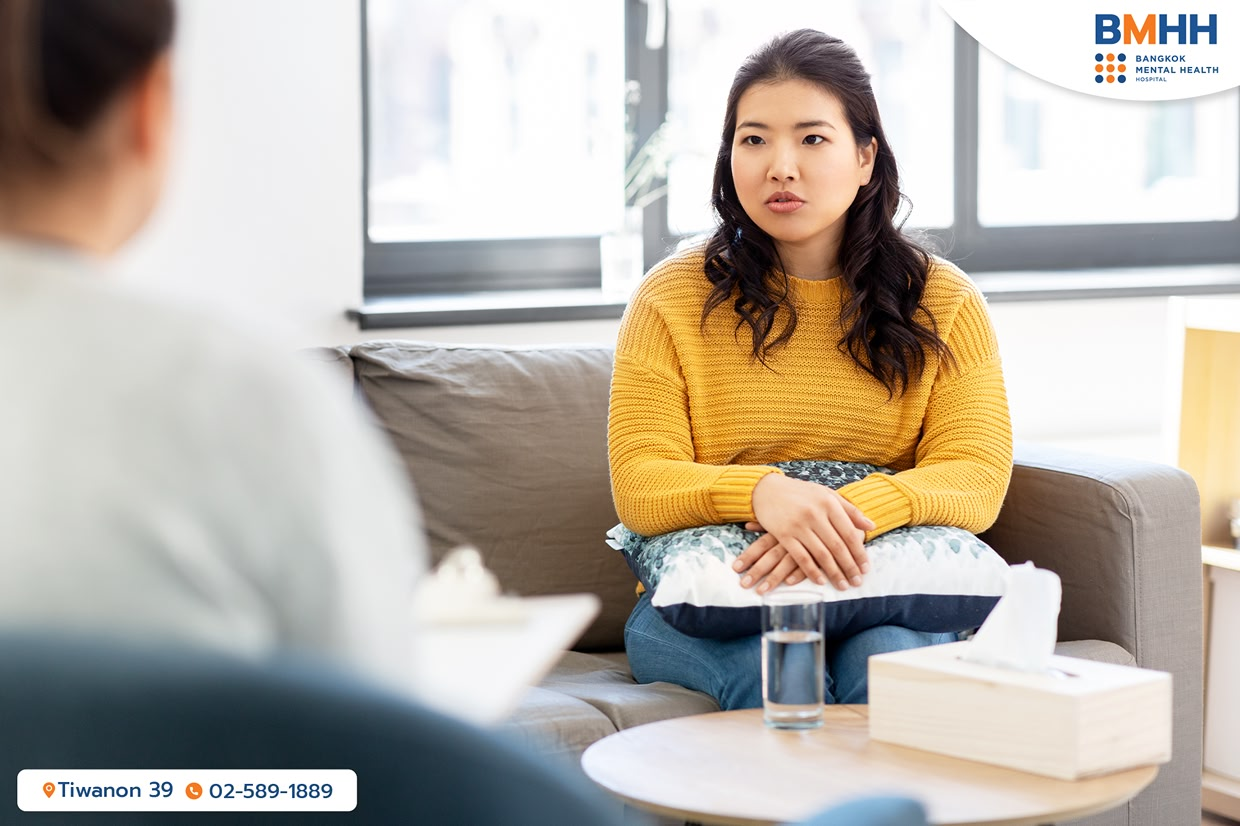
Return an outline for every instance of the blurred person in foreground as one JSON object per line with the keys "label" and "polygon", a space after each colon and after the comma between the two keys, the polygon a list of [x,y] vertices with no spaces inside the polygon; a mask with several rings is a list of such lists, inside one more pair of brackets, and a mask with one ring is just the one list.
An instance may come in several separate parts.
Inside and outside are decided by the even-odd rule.
{"label": "blurred person in foreground", "polygon": [[359,409],[309,368],[181,309],[156,304],[110,283],[107,262],[145,223],[161,197],[172,130],[171,53],[176,14],[172,0],[0,0],[0,436],[0,629],[103,633],[137,640],[205,646],[257,659],[285,650],[318,655],[407,691],[411,688],[412,592],[427,557],[410,486],[395,458]]}

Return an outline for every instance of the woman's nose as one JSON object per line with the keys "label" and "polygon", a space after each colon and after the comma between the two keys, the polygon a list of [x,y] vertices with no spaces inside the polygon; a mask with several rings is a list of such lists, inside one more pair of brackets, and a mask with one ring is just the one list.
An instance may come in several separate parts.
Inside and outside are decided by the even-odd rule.
{"label": "woman's nose", "polygon": [[794,153],[787,150],[776,150],[772,159],[771,165],[768,173],[771,179],[777,181],[794,180],[797,175],[797,170]]}

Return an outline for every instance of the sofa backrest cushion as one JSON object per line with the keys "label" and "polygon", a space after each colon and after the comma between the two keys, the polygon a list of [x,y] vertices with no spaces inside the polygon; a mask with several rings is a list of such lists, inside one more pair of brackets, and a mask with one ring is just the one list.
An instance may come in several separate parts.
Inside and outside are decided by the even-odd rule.
{"label": "sofa backrest cushion", "polygon": [[618,522],[611,496],[606,446],[606,420],[613,350],[599,346],[516,347],[442,344],[412,341],[371,341],[350,348],[360,391],[405,461],[416,486],[435,561],[456,545],[469,544],[478,548],[506,591],[523,595],[592,592],[602,597],[602,612],[577,645],[579,650],[620,650],[623,646],[623,625],[635,601],[635,580],[620,554],[606,545],[606,532]]}

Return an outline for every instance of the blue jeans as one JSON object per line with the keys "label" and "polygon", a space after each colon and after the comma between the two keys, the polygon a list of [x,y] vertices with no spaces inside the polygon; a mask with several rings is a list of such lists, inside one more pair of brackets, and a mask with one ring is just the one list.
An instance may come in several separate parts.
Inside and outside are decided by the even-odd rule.
{"label": "blue jeans", "polygon": [[[633,675],[640,684],[661,681],[676,684],[711,695],[723,710],[761,707],[761,635],[756,635],[729,640],[702,639],[682,634],[663,620],[651,603],[649,593],[643,593],[624,627],[626,650]],[[845,639],[828,642],[826,652],[825,703],[863,704],[868,702],[868,659],[871,655],[956,641],[956,633],[927,633],[890,625],[872,628]]]}

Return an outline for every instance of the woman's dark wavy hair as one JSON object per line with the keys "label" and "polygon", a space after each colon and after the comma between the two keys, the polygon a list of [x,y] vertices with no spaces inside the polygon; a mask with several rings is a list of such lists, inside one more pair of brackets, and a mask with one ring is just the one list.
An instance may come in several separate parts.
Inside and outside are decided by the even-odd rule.
{"label": "woman's dark wavy hair", "polygon": [[109,104],[171,45],[175,23],[174,0],[0,0],[0,181],[8,182],[32,172],[55,172],[73,163],[81,154],[81,148]]}
{"label": "woman's dark wavy hair", "polygon": [[[720,222],[705,246],[706,275],[713,285],[702,314],[703,325],[712,311],[732,298],[739,330],[745,324],[752,330],[753,356],[765,364],[768,351],[788,343],[798,319],[789,295],[789,282],[774,242],[744,211],[736,191],[731,165],[739,99],[754,84],[794,80],[810,82],[835,96],[841,103],[859,147],[875,138],[877,149],[872,177],[848,210],[838,263],[848,297],[840,313],[845,332],[839,346],[864,370],[883,384],[891,398],[902,392],[924,372],[928,351],[950,360],[951,354],[921,304],[931,258],[928,250],[905,236],[894,221],[904,198],[899,189],[896,162],[883,131],[870,78],[854,51],[839,39],[814,30],[803,29],[776,37],[749,57],[737,71],[727,99],[726,114],[714,172],[712,204]],[[776,334],[774,329],[782,308],[787,321]]]}

